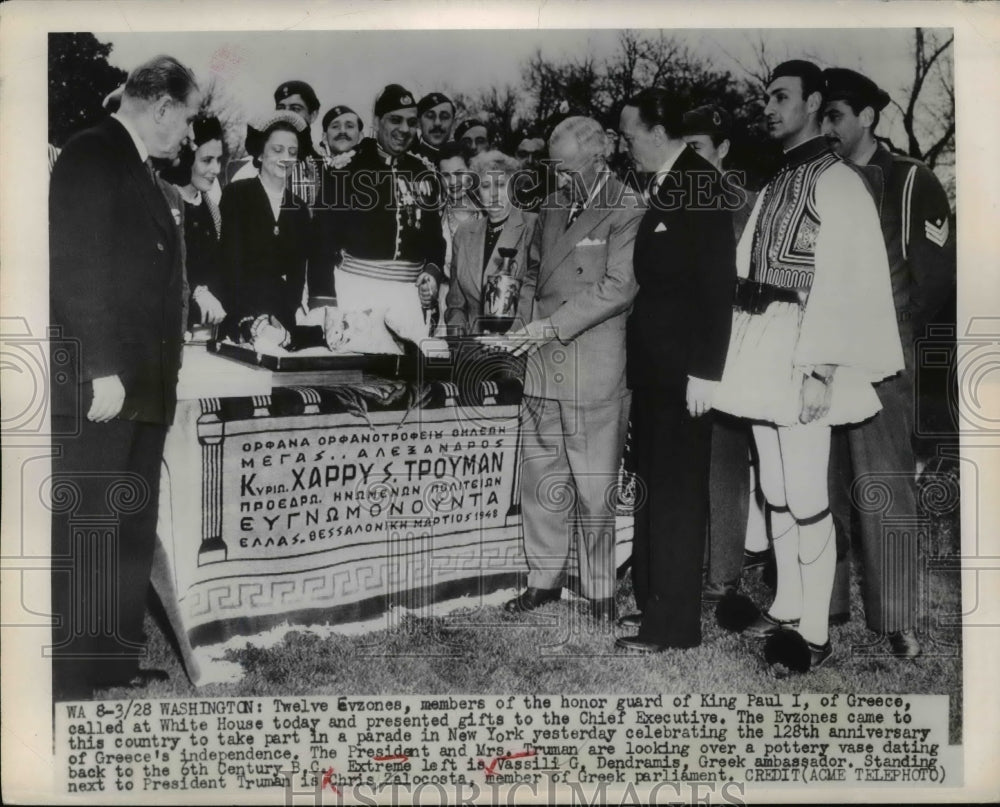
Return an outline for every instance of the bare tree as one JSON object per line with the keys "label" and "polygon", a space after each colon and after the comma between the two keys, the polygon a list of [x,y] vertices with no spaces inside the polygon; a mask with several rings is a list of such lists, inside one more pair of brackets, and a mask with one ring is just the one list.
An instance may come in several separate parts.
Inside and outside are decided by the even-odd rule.
{"label": "bare tree", "polygon": [[[953,36],[917,28],[914,30],[913,49],[914,62],[913,79],[904,103],[892,102],[902,113],[902,122],[907,138],[907,153],[934,168],[945,154],[954,151],[955,123],[955,110],[952,55]],[[922,146],[921,141],[928,145]]]}
{"label": "bare tree", "polygon": [[595,114],[602,110],[600,95],[603,78],[597,67],[594,57],[589,54],[572,61],[560,63],[547,60],[538,49],[522,70],[522,90],[531,101],[529,114],[536,121],[543,121],[550,118],[562,108],[567,108],[579,114]]}
{"label": "bare tree", "polygon": [[488,118],[499,145],[506,146],[519,121],[517,115],[520,98],[519,93],[509,84],[502,88],[492,87],[478,96],[473,105],[480,113],[484,113]]}

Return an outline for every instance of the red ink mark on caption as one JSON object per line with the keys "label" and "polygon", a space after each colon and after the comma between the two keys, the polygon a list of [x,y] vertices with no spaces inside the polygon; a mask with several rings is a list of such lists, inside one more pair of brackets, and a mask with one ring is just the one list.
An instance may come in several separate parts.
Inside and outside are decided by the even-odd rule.
{"label": "red ink mark on caption", "polygon": [[397,755],[373,756],[372,759],[376,762],[408,762],[408,756],[404,754],[395,754]]}
{"label": "red ink mark on caption", "polygon": [[334,773],[334,767],[329,767],[322,777],[321,789],[326,787],[329,785],[333,792],[340,796],[341,794],[339,788],[331,781]]}
{"label": "red ink mark on caption", "polygon": [[524,751],[493,758],[489,765],[484,767],[486,778],[497,775],[496,767],[500,762],[505,761],[535,756],[537,752],[533,750]]}

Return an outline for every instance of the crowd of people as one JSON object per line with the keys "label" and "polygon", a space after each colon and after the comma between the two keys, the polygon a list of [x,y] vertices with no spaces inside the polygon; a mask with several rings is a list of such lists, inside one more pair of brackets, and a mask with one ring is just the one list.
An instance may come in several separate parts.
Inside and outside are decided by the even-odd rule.
{"label": "crowd of people", "polygon": [[[376,97],[369,137],[360,114],[342,103],[324,108],[309,83],[294,79],[276,87],[273,112],[246,127],[247,162],[227,170],[220,121],[198,115],[201,94],[192,71],[166,56],[133,69],[107,120],[73,138],[53,161],[50,195],[51,322],[82,346],[74,380],[86,399],[82,414],[53,400],[53,416],[67,418],[55,473],[71,475],[84,468],[136,472],[147,488],[146,506],[126,524],[116,586],[134,594],[150,573],[162,439],[172,417],[183,330],[205,323],[237,341],[265,320],[290,330],[316,307],[392,312],[407,333],[487,339],[492,348],[523,358],[521,503],[528,586],[504,607],[519,614],[561,599],[572,546],[592,616],[636,631],[615,640],[622,651],[652,653],[701,644],[702,602],[733,603],[743,571],[772,559],[777,577],[773,602],[738,627],[765,641],[764,656],[778,673],[816,669],[832,656],[828,626],[845,618],[843,560],[851,519],[850,481],[878,473],[892,486],[896,513],[915,515],[913,435],[913,343],[955,282],[955,242],[947,196],[927,166],[888,150],[874,135],[889,96],[868,77],[795,59],[777,66],[769,78],[763,114],[768,133],[784,152],[780,166],[756,194],[725,164],[734,133],[730,113],[712,105],[685,110],[668,91],[649,87],[623,103],[617,127],[568,112],[520,138],[512,155],[499,150],[487,123],[473,116],[459,122],[453,101],[439,91],[417,98],[400,84],[389,84]],[[866,621],[897,657],[921,653],[915,625],[915,541],[885,542],[879,517],[866,511],[860,518]],[[138,662],[121,647],[142,647],[141,609],[125,597],[116,632],[57,630],[56,691],[134,681]],[[628,424],[639,494],[631,570],[637,612],[619,615],[615,603],[615,495]],[[54,579],[54,612],[68,618],[87,606]],[[513,276],[501,326],[496,315],[497,274]],[[68,554],[68,526],[54,519],[54,554]],[[839,440],[849,462],[829,464]],[[70,661],[95,658],[90,673]],[[323,139],[311,142],[317,119]]]}

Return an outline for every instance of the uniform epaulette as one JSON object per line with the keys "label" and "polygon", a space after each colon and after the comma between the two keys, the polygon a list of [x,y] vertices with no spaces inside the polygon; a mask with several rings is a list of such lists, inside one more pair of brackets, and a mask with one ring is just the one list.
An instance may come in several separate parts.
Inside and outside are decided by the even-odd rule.
{"label": "uniform epaulette", "polygon": [[927,168],[926,163],[919,159],[911,156],[892,151],[890,155],[894,162],[904,163],[921,167]]}

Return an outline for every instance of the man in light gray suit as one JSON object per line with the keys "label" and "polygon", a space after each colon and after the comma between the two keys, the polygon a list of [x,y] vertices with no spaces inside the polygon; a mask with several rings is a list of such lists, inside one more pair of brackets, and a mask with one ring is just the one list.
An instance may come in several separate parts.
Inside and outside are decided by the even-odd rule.
{"label": "man in light gray suit", "polygon": [[527,589],[504,606],[509,611],[527,611],[561,598],[572,541],[576,544],[582,594],[591,601],[591,614],[598,620],[615,619],[614,511],[618,470],[626,432],[630,397],[625,378],[625,322],[637,289],[632,266],[633,243],[643,211],[641,197],[616,179],[605,163],[606,134],[597,120],[570,116],[555,128],[548,143],[561,192],[548,197],[540,210],[525,281],[534,299],[533,317],[525,327],[508,335],[508,345],[514,353],[527,355],[523,408],[523,455],[521,491],[525,552],[529,568]]}

